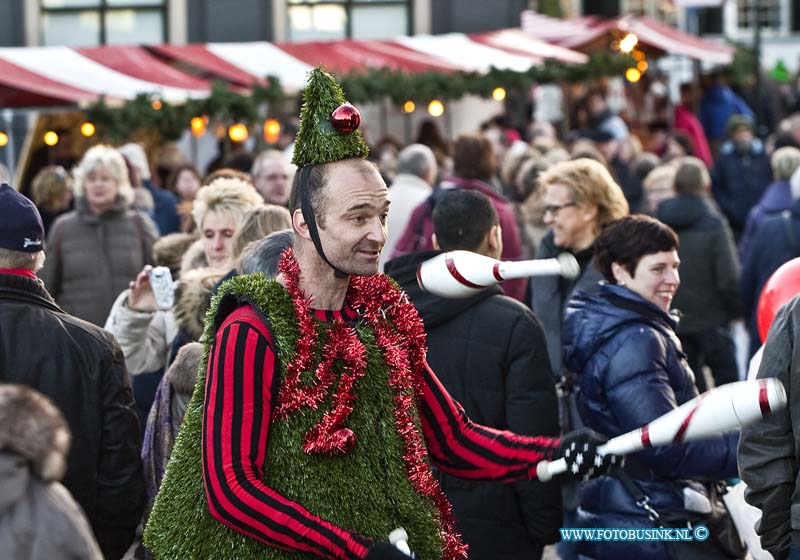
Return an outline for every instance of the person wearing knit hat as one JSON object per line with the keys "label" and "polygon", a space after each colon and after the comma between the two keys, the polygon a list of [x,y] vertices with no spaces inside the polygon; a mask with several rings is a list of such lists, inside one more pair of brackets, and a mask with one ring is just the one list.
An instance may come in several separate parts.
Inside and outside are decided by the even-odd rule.
{"label": "person wearing knit hat", "polygon": [[[585,432],[558,438],[522,436],[472,424],[425,363],[425,329],[416,310],[395,283],[378,272],[379,255],[385,242],[389,192],[376,168],[364,159],[368,150],[359,130],[360,114],[348,103],[334,77],[319,68],[310,71],[293,158],[299,170],[294,179],[289,204],[294,239],[280,260],[278,280],[267,280],[263,274],[238,276],[223,283],[206,317],[204,350],[195,389],[144,532],[144,545],[157,558],[216,558],[300,560],[305,558],[389,560],[455,560],[467,557],[450,506],[428,463],[458,477],[510,483],[535,478],[540,460],[570,456],[571,476],[578,478],[607,471],[613,458],[595,453],[602,439]],[[408,540],[390,545],[390,532],[404,527]],[[567,450],[578,445],[587,451],[578,459]]]}
{"label": "person wearing knit hat", "polygon": [[[37,275],[45,260],[44,230],[40,216],[33,202],[6,184],[0,186],[0,383],[24,384],[48,396],[66,419],[74,441],[67,456],[64,485],[84,511],[105,558],[120,558],[133,542],[144,507],[144,483],[140,457],[141,441],[138,423],[133,408],[132,391],[121,349],[111,333],[68,314],[58,306]],[[38,526],[26,527],[18,525],[22,519],[31,520],[31,512],[27,509],[14,518],[14,531],[29,530],[24,549],[31,550],[31,543],[40,539]],[[86,552],[78,554],[64,548],[59,557],[97,558],[100,553]],[[0,543],[4,558],[19,558],[12,548]],[[8,482],[13,475],[3,471],[0,478]],[[0,533],[9,536],[9,521]],[[0,415],[0,423],[7,427],[6,419]],[[56,541],[60,535],[50,535],[50,541]],[[70,538],[77,543],[77,533]]]}
{"label": "person wearing knit hat", "polygon": [[728,139],[722,146],[714,167],[712,182],[712,194],[728,221],[738,243],[744,230],[749,212],[756,205],[763,195],[767,187],[772,181],[772,171],[769,158],[761,140],[754,135],[754,125],[751,119],[743,115],[732,115],[728,121],[727,129]]}

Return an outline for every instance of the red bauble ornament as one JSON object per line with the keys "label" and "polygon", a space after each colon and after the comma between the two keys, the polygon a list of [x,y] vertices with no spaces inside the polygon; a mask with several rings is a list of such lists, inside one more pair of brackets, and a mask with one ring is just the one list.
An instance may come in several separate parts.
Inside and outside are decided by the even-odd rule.
{"label": "red bauble ornament", "polygon": [[357,108],[349,103],[344,103],[338,107],[332,112],[330,121],[332,125],[339,133],[348,134],[359,128],[361,117]]}

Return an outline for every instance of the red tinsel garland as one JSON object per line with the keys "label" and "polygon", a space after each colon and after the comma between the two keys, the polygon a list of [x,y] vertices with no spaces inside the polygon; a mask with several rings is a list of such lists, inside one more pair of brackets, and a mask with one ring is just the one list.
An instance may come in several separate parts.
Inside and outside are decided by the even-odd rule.
{"label": "red tinsel garland", "polygon": [[[452,507],[432,473],[427,461],[427,452],[417,419],[414,398],[423,391],[422,370],[427,349],[424,328],[416,310],[403,292],[397,289],[387,277],[381,276],[351,277],[347,300],[374,330],[377,344],[381,349],[388,368],[389,384],[394,393],[396,427],[404,445],[403,455],[407,477],[418,494],[430,498],[439,511],[444,560],[456,560],[466,557],[467,546],[463,544],[456,530]],[[299,287],[300,270],[291,250],[286,249],[278,266],[292,300],[298,322],[299,336],[294,357],[287,367],[287,378],[279,392],[276,418],[284,418],[304,406],[316,409],[328,393],[334,381],[333,365],[336,360],[343,360],[344,366],[337,390],[333,397],[333,407],[304,437],[303,450],[307,453],[345,454],[355,445],[355,434],[343,425],[351,412],[355,399],[355,385],[366,371],[365,348],[353,329],[340,323],[331,326],[328,339],[311,383],[303,385],[301,378],[302,372],[311,370],[318,333],[311,312],[311,302]]]}

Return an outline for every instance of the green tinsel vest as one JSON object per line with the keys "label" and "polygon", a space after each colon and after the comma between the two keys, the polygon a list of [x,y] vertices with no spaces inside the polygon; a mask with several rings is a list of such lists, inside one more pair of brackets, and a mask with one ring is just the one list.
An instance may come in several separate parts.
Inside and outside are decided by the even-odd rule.
{"label": "green tinsel vest", "polygon": [[[338,389],[335,383],[327,399],[317,411],[305,408],[283,420],[273,421],[270,427],[264,477],[267,485],[320,517],[348,530],[385,542],[391,530],[403,526],[410,536],[410,546],[426,559],[441,559],[442,546],[438,511],[432,501],[417,494],[406,476],[403,457],[403,442],[396,430],[392,389],[388,385],[387,367],[369,326],[358,323],[355,328],[367,351],[367,371],[355,386],[356,404],[346,423],[357,437],[355,448],[343,456],[307,455],[301,450],[302,437],[330,408],[331,395]],[[208,354],[217,329],[227,315],[243,302],[251,303],[267,320],[278,348],[281,380],[286,377],[286,365],[292,358],[298,335],[297,324],[290,296],[281,285],[258,274],[234,278],[224,284],[213,301],[206,320],[205,347],[196,385],[144,534],[144,543],[158,560],[199,558],[240,560],[261,559],[297,560],[311,555],[281,551],[241,534],[214,520],[208,510],[203,480],[201,458],[202,417]],[[327,325],[320,323],[317,357],[326,337]],[[303,379],[307,381],[311,374],[305,371]]]}

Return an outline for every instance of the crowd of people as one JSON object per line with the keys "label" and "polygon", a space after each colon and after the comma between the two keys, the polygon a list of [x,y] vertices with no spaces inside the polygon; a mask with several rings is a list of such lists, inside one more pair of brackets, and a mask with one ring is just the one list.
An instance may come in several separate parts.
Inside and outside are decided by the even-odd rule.
{"label": "crowd of people", "polygon": [[[757,138],[753,110],[722,81],[715,80],[697,108],[687,85],[666,132],[645,143],[595,88],[581,101],[575,128],[562,135],[550,122],[535,122],[520,131],[497,117],[450,141],[428,120],[413,145],[379,140],[365,162],[360,131],[332,133],[301,122],[297,143],[326,147],[316,159],[305,150],[234,151],[204,175],[173,147],[95,145],[72,168],[45,166],[28,185],[0,186],[0,522],[0,549],[17,558],[135,558],[277,558],[396,559],[409,557],[388,541],[391,528],[405,527],[412,558],[490,560],[537,558],[560,538],[559,528],[654,527],[653,509],[680,526],[703,521],[718,497],[719,482],[747,476],[742,466],[753,465],[763,520],[756,528],[775,559],[800,554],[786,516],[786,488],[798,475],[797,461],[789,461],[781,501],[758,470],[759,431],[747,432],[746,457],[737,459],[739,433],[654,448],[619,460],[597,453],[597,445],[645,424],[715,386],[744,379],[732,326],[742,321],[754,355],[764,341],[758,327],[758,298],[774,271],[800,255],[800,113],[786,116],[767,138]],[[581,269],[574,279],[546,276],[508,281],[465,299],[445,299],[422,290],[416,276],[420,263],[450,250],[466,250],[499,260],[544,259],[570,252]],[[560,558],[672,558],[665,542],[559,543]],[[171,307],[161,304],[151,281],[156,266],[168,269],[175,284]],[[564,457],[570,472],[550,483],[536,480],[537,463]],[[767,363],[790,372],[790,332],[779,348],[766,346]],[[713,537],[703,548],[709,559],[737,555]],[[331,114],[307,97],[308,113]],[[780,317],[782,327],[794,320],[796,306]],[[314,78],[337,94],[327,73]]]}

